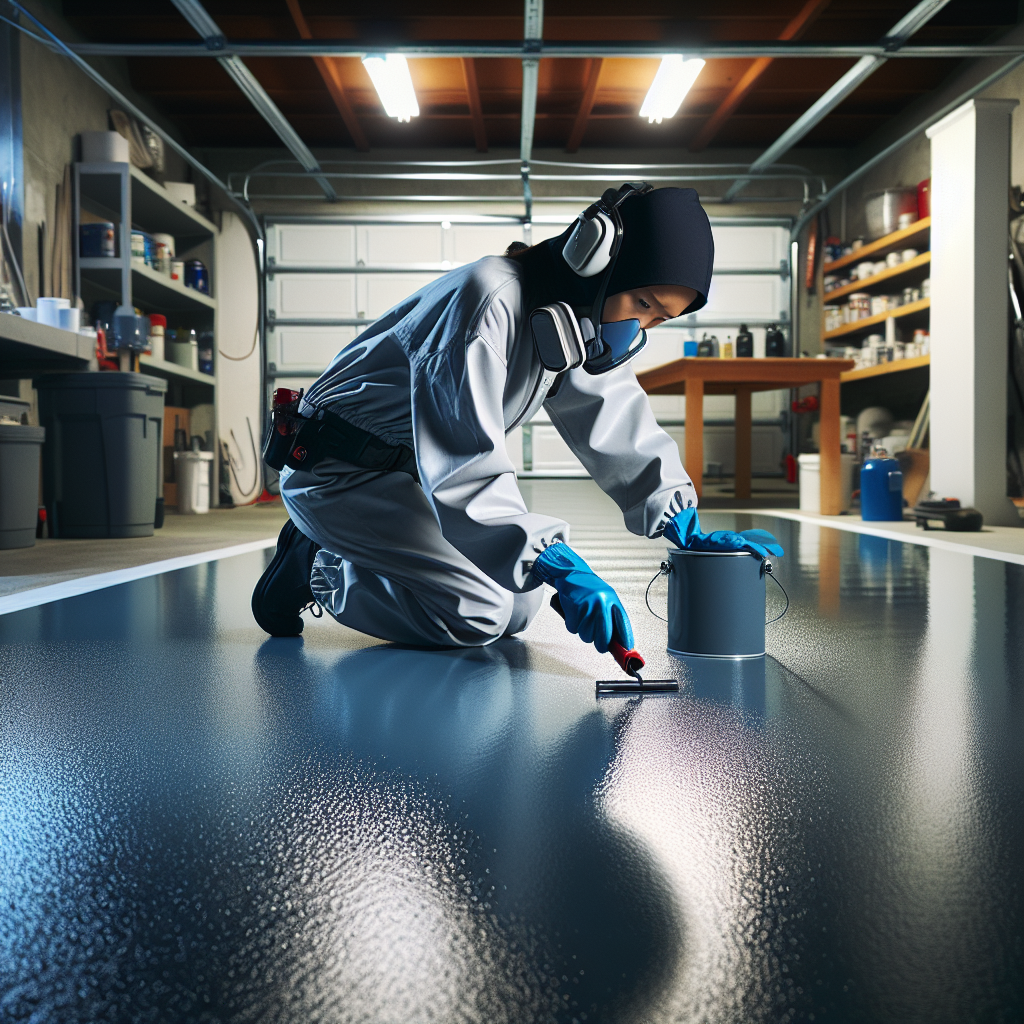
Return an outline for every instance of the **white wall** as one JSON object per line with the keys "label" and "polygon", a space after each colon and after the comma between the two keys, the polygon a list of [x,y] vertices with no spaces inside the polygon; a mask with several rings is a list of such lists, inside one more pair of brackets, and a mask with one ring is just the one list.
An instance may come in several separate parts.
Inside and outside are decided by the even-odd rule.
{"label": "white wall", "polygon": [[259,452],[262,428],[260,413],[261,352],[257,336],[259,303],[258,268],[251,238],[241,219],[233,213],[223,213],[220,231],[215,240],[215,262],[217,308],[216,319],[217,433],[228,449],[233,470],[230,476],[231,497],[236,504],[251,503],[262,491],[262,464]]}

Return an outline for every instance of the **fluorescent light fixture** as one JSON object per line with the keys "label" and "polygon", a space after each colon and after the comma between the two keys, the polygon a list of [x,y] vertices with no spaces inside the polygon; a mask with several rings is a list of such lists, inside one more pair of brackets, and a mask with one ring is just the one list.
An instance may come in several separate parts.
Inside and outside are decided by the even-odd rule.
{"label": "fluorescent light fixture", "polygon": [[659,123],[666,118],[673,118],[705,64],[704,59],[692,58],[684,61],[681,55],[676,54],[663,57],[660,66],[641,107],[640,116],[648,118],[650,123]]}
{"label": "fluorescent light fixture", "polygon": [[362,63],[370,77],[388,116],[396,118],[399,122],[409,122],[412,117],[419,115],[419,108],[406,58],[400,54],[388,54],[384,57],[372,56],[364,58]]}

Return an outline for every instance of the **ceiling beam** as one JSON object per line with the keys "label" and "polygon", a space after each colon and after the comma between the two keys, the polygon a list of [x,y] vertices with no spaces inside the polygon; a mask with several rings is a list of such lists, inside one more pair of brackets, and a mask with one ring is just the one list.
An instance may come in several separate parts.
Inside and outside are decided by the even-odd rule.
{"label": "ceiling beam", "polygon": [[67,46],[81,56],[160,57],[207,57],[308,58],[314,56],[359,58],[396,53],[419,58],[521,58],[659,58],[668,53],[712,59],[733,58],[748,59],[758,57],[828,59],[856,59],[867,55],[894,59],[914,59],[1011,57],[1024,53],[1024,42],[977,44],[953,44],[906,46],[895,50],[884,44],[843,44],[823,42],[737,41],[711,41],[698,44],[667,44],[663,41],[604,40],[590,41],[490,41],[454,40],[372,43],[350,40],[225,40],[219,50],[212,50],[203,43],[179,42],[135,43],[76,42]]}
{"label": "ceiling beam", "polygon": [[468,102],[472,123],[475,145],[478,152],[484,153],[488,152],[488,147],[476,72],[475,58],[465,57],[461,59]]}
{"label": "ceiling beam", "polygon": [[[749,171],[754,175],[775,163],[887,61],[885,56],[864,56],[847,72],[756,160],[751,164]],[[894,51],[940,11],[950,0],[922,0],[882,39],[882,45]],[[729,202],[752,180],[750,176],[738,179],[727,191],[724,199]]]}
{"label": "ceiling beam", "polygon": [[[525,164],[529,163],[532,153],[535,123],[539,70],[539,57],[525,57],[522,62],[523,83],[522,88],[521,136],[520,159]],[[528,53],[537,52],[541,46],[543,31],[543,0],[524,0],[524,46]]]}
{"label": "ceiling beam", "polygon": [[[219,56],[218,61],[304,169],[312,173],[326,198],[333,201],[338,197],[327,179],[323,177],[319,163],[263,88],[238,56]],[[198,0],[172,0],[176,8],[202,38],[210,51],[223,50],[225,40],[217,25]]]}
{"label": "ceiling beam", "polygon": [[[771,64],[774,58],[768,57],[758,57],[746,71],[690,143],[689,147],[691,151],[698,152],[705,148],[714,137]],[[829,4],[831,0],[807,0],[803,8],[785,27],[778,38],[783,41],[795,39],[812,23]]]}
{"label": "ceiling beam", "polygon": [[583,94],[565,149],[566,153],[574,153],[578,151],[583,139],[596,97],[599,79],[603,65],[603,58],[591,58],[588,70],[588,75]]}
{"label": "ceiling beam", "polygon": [[[337,58],[314,56],[313,61],[351,137],[356,150],[365,152],[370,149],[364,132],[346,95],[340,74]],[[306,40],[314,38],[299,4],[299,0],[285,0],[293,21],[301,37]]]}

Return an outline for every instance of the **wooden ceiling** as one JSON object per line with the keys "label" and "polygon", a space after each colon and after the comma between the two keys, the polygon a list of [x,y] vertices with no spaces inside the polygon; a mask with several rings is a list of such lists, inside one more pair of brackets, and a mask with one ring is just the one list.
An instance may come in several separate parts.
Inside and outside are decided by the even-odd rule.
{"label": "wooden ceiling", "polygon": [[[850,59],[710,59],[676,117],[659,125],[640,120],[637,113],[659,63],[651,59],[542,59],[540,62],[535,148],[583,148],[697,150],[710,147],[763,148],[773,141],[855,62]],[[522,70],[519,59],[409,59],[422,115],[405,125],[387,118],[358,58],[246,58],[246,63],[305,142],[314,147],[394,148],[519,148]],[[718,0],[713,4],[672,0],[546,0],[543,33],[546,40],[649,40],[667,43],[792,38],[815,42],[876,43],[914,4],[881,0]],[[229,40],[321,38],[382,42],[426,40],[520,40],[523,34],[523,0],[376,0],[371,4],[325,0],[208,0],[204,5]],[[128,58],[131,82],[167,115],[191,146],[279,147],[277,138],[215,60],[203,58]],[[802,146],[855,146],[919,96],[939,86],[960,64],[954,59],[901,59],[889,61],[806,137]],[[64,14],[86,40],[97,42],[195,41],[196,34],[168,0],[105,0],[63,0]],[[1018,21],[1018,0],[954,0],[913,39],[914,43],[980,43],[997,36]]]}

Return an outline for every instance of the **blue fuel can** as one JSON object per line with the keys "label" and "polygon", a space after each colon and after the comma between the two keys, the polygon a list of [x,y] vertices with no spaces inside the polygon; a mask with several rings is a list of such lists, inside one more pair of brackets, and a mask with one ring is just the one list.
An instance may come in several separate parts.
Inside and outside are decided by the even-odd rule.
{"label": "blue fuel can", "polygon": [[877,449],[864,464],[861,471],[861,492],[860,496],[862,521],[900,521],[903,517],[903,478],[898,461],[888,456],[884,449]]}

